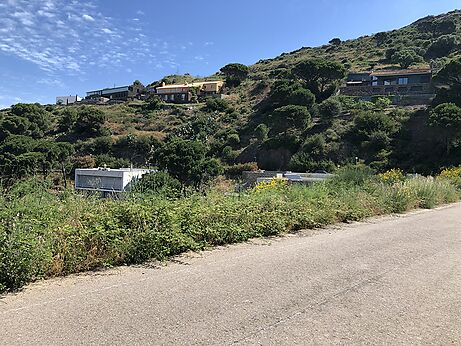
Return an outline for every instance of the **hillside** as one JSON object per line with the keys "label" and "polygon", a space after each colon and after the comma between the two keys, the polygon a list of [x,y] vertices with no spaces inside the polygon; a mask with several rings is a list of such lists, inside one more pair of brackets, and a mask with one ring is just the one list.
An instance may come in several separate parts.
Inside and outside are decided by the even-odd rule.
{"label": "hillside", "polygon": [[337,42],[314,48],[305,47],[293,52],[284,54],[273,59],[262,60],[251,67],[253,78],[263,78],[272,74],[279,69],[290,68],[301,60],[319,58],[327,59],[343,63],[349,70],[358,71],[387,68],[396,65],[391,62],[386,54],[389,49],[392,53],[400,49],[413,50],[423,57],[422,67],[429,64],[439,68],[448,59],[459,55],[460,51],[455,40],[461,36],[461,9],[442,15],[423,18],[403,28],[387,32],[382,32],[346,41]]}
{"label": "hillside", "polygon": [[[346,41],[334,39],[327,45],[314,48],[305,48],[270,59],[261,61],[249,67],[248,77],[235,87],[226,87],[226,99],[210,99],[198,104],[184,105],[165,104],[154,98],[146,102],[136,101],[119,105],[91,107],[85,106],[64,107],[60,106],[20,106],[0,113],[0,165],[3,177],[20,176],[65,167],[67,172],[74,168],[107,165],[114,167],[132,164],[139,166],[158,166],[156,155],[166,141],[175,138],[200,142],[209,158],[217,158],[226,166],[256,161],[263,169],[328,170],[359,160],[379,170],[398,166],[409,172],[436,172],[442,167],[461,163],[458,135],[450,135],[449,144],[441,128],[429,123],[429,110],[392,107],[385,98],[371,103],[348,97],[336,96],[336,91],[346,71],[365,71],[405,67],[415,68],[431,66],[438,73],[461,55],[461,10],[435,17],[427,17],[403,28]],[[320,91],[318,81],[311,81],[300,62],[322,61],[323,66],[340,73],[342,77],[331,77]],[[44,142],[63,143],[71,147],[65,157],[59,159],[50,154],[51,150]],[[170,83],[197,80],[192,76],[166,76],[163,81]],[[450,92],[444,94],[444,100],[461,104]],[[224,78],[219,72],[215,77]]]}

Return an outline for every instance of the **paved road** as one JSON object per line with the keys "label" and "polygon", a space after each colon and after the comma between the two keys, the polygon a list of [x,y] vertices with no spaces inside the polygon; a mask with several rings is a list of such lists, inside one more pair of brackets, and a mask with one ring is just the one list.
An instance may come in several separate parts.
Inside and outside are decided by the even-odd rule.
{"label": "paved road", "polygon": [[46,345],[81,344],[108,345],[227,345],[386,344],[390,345],[431,344],[461,344],[461,204],[446,208],[399,217],[391,217],[283,238],[261,240],[183,257],[165,267],[132,267],[41,282],[16,295],[10,295],[0,300],[0,345]]}

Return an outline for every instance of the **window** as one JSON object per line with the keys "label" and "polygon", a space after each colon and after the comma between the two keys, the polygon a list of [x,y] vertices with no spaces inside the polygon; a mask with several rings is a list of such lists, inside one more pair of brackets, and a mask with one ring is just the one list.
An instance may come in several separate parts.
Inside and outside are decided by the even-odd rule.
{"label": "window", "polygon": [[421,76],[421,83],[430,83],[430,76],[428,75],[424,75],[426,76]]}
{"label": "window", "polygon": [[399,78],[398,80],[398,84],[401,85],[407,85],[409,81],[410,80],[406,77],[402,77],[404,78]]}

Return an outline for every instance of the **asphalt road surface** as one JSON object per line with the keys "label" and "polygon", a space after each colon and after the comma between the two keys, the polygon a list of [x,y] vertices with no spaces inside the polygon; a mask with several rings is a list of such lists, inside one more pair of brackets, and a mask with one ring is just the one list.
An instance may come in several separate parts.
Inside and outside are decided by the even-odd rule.
{"label": "asphalt road surface", "polygon": [[259,240],[202,253],[185,255],[165,266],[124,267],[99,273],[92,273],[31,284],[24,292],[0,298],[0,344],[5,345],[220,345],[269,345],[380,344],[395,345],[436,344],[440,345],[461,344],[461,203],[440,209],[372,220],[365,223],[341,226],[279,238]]}

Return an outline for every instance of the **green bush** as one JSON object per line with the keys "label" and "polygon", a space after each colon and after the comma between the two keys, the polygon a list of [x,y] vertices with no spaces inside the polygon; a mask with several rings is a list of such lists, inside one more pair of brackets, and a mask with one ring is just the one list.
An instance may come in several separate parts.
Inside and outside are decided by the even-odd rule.
{"label": "green bush", "polygon": [[133,192],[137,193],[152,194],[163,197],[172,198],[176,198],[181,196],[182,188],[180,181],[174,178],[167,173],[163,172],[155,172],[157,173],[146,174],[135,184],[133,188]]}
{"label": "green bush", "polygon": [[348,165],[341,168],[336,171],[336,174],[333,180],[334,183],[343,184],[354,186],[363,185],[371,180],[375,178],[375,171],[369,167],[365,165],[361,164],[355,165]]}
{"label": "green bush", "polygon": [[249,162],[247,163],[237,164],[230,166],[225,167],[224,169],[224,173],[226,177],[232,178],[236,178],[241,176],[244,171],[257,171],[258,169],[258,164],[255,162]]}
{"label": "green bush", "polygon": [[340,115],[342,111],[342,105],[340,101],[335,98],[331,97],[330,98],[322,102],[319,106],[319,112],[322,118],[329,120]]}

